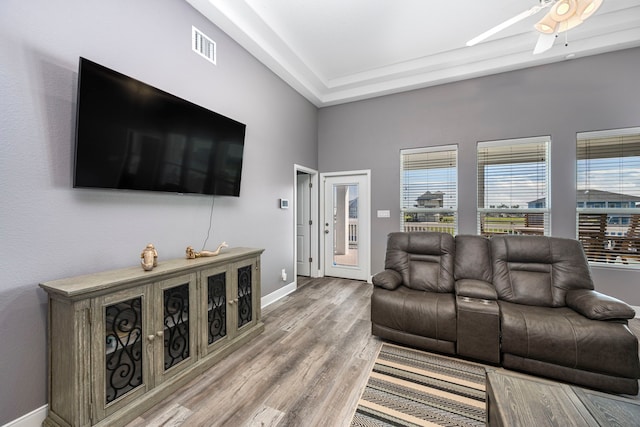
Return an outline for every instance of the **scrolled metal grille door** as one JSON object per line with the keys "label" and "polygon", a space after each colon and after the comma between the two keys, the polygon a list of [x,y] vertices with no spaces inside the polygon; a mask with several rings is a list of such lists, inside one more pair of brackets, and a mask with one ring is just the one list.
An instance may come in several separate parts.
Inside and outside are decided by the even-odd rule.
{"label": "scrolled metal grille door", "polygon": [[106,339],[105,352],[106,379],[105,384],[105,403],[109,403],[119,398],[139,386],[143,384],[142,343],[142,296],[105,307],[105,335]]}
{"label": "scrolled metal grille door", "polygon": [[223,338],[227,335],[226,324],[226,273],[222,273],[208,277],[208,306],[207,310],[208,316],[208,344],[211,344]]}
{"label": "scrolled metal grille door", "polygon": [[238,269],[238,329],[252,321],[252,266],[251,265],[239,268]]}
{"label": "scrolled metal grille door", "polygon": [[182,285],[170,288],[164,290],[164,367],[165,371],[173,366],[189,357],[189,284],[187,283]]}

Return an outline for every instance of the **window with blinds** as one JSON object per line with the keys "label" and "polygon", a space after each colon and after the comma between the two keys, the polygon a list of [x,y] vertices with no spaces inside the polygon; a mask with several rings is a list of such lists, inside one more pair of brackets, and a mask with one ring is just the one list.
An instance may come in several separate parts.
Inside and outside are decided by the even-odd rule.
{"label": "window with blinds", "polygon": [[620,266],[624,265],[640,268],[640,231],[637,226],[640,218],[640,127],[594,132],[578,133],[576,150],[577,192],[576,198],[577,222],[577,237],[582,242],[589,261],[599,262]]}
{"label": "window with blinds", "polygon": [[479,234],[491,236],[497,234],[517,234],[548,235],[550,227],[549,214],[550,210],[549,195],[549,164],[550,136],[484,142],[479,142],[477,148],[477,174],[478,226]]}
{"label": "window with blinds", "polygon": [[426,148],[401,150],[401,231],[436,231],[450,233],[456,235],[457,229],[457,145],[442,146]]}

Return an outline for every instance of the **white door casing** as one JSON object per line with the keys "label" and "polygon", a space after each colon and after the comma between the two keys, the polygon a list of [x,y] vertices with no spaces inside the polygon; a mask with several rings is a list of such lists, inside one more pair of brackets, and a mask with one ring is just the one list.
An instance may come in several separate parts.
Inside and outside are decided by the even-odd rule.
{"label": "white door casing", "polygon": [[311,175],[304,173],[298,173],[296,180],[297,189],[296,210],[296,257],[297,275],[305,276],[309,276],[311,271],[311,242],[310,238],[311,234],[311,216],[310,195]]}
{"label": "white door casing", "polygon": [[[309,248],[309,277],[317,277],[321,274],[320,269],[319,240],[319,194],[320,190],[319,181],[319,175],[317,171],[295,163],[293,174],[294,187],[293,216],[293,245],[294,277],[297,277],[299,268],[298,261],[299,253],[298,244],[298,213],[299,205],[303,205],[308,207],[310,225],[306,234],[301,237],[308,239],[308,243],[303,244]],[[299,195],[299,182],[298,177],[305,174],[309,177],[309,187],[306,187],[307,192],[304,191]],[[307,201],[303,200],[308,197]]]}

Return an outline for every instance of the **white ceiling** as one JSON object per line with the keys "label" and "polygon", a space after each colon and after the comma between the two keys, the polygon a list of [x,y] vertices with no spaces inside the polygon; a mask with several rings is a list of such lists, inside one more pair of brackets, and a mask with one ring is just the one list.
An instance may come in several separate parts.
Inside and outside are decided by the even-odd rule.
{"label": "white ceiling", "polygon": [[316,106],[327,106],[517,69],[633,47],[640,46],[640,0],[605,0],[598,12],[581,25],[559,36],[552,49],[538,56],[532,53],[538,37],[533,25],[543,16],[547,9],[510,27],[478,45],[466,47],[466,41],[537,4],[538,0],[198,0],[185,0],[194,7]]}

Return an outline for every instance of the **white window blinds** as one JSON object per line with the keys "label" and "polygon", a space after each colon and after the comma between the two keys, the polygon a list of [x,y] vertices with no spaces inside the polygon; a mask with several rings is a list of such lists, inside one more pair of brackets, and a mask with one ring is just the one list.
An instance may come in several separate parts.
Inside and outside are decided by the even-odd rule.
{"label": "white window blinds", "polygon": [[401,230],[406,231],[439,231],[455,234],[457,230],[457,145],[444,146],[416,149],[401,150]]}
{"label": "white window blinds", "polygon": [[640,214],[640,150],[640,127],[596,132],[578,133],[577,138],[576,154],[577,188],[576,200],[577,212],[577,238],[582,241],[589,260],[595,262],[605,262],[609,264],[640,266],[640,237],[638,227]]}
{"label": "white window blinds", "polygon": [[481,234],[489,235],[496,234],[549,234],[549,162],[550,136],[509,140],[482,142],[477,145],[478,209],[478,226]]}

